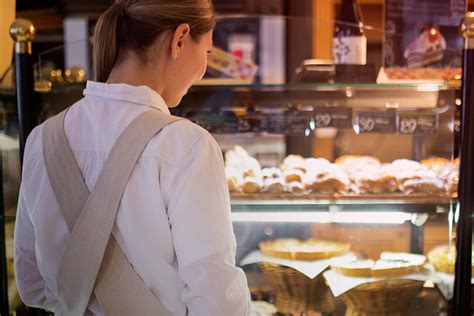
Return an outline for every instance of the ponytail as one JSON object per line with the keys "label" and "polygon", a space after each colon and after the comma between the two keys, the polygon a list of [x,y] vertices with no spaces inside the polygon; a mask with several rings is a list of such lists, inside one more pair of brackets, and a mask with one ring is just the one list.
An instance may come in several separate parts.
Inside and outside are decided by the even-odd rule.
{"label": "ponytail", "polygon": [[106,82],[117,59],[119,47],[117,35],[119,27],[119,25],[124,17],[114,7],[119,6],[115,3],[106,11],[102,14],[98,20],[94,31],[93,44],[93,77],[95,81],[102,82]]}
{"label": "ponytail", "polygon": [[212,0],[118,0],[100,16],[96,25],[93,38],[93,77],[95,81],[106,82],[116,62],[120,52],[124,50],[130,50],[145,61],[148,47],[152,44],[157,37],[165,31],[174,29],[184,23],[189,24],[191,29],[190,33],[192,38],[196,41],[204,34],[212,30],[215,25],[215,15]]}

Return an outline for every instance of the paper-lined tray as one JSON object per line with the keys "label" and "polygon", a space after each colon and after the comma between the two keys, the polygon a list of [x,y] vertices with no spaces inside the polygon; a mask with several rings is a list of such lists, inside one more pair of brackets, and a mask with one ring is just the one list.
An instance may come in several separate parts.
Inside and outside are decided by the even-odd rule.
{"label": "paper-lined tray", "polygon": [[328,259],[312,261],[291,260],[274,258],[272,257],[266,256],[258,250],[256,250],[247,255],[242,261],[241,259],[240,265],[245,265],[262,262],[278,264],[284,266],[292,268],[300,272],[310,278],[313,279],[320,274],[333,263],[344,262],[348,260],[354,260],[356,257],[352,254],[348,254],[343,256],[335,257]]}
{"label": "paper-lined tray", "polygon": [[[454,294],[454,281],[455,277],[454,274],[448,274],[440,272],[435,272],[436,280],[434,281],[436,284],[439,290],[445,299],[448,300],[452,299]],[[474,284],[474,278],[471,279],[471,284]]]}
{"label": "paper-lined tray", "polygon": [[421,281],[425,281],[432,280],[436,277],[433,273],[426,269],[423,273],[410,274],[393,278],[387,278],[365,277],[354,277],[342,275],[338,273],[333,270],[328,270],[323,275],[332,291],[334,296],[337,297],[346,292],[362,284],[391,279],[403,279]]}

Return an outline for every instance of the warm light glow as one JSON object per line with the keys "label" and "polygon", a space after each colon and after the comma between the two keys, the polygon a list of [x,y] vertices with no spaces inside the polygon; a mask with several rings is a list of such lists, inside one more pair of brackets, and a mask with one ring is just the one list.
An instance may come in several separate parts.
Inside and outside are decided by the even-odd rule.
{"label": "warm light glow", "polygon": [[423,85],[418,85],[417,88],[418,91],[427,92],[434,92],[439,91],[439,85],[437,84],[421,84]]}
{"label": "warm light glow", "polygon": [[431,35],[436,35],[437,32],[436,29],[432,28],[431,29],[430,31]]}
{"label": "warm light glow", "polygon": [[233,222],[264,222],[291,223],[300,222],[321,223],[374,224],[402,224],[411,219],[412,215],[404,212],[338,212],[334,213],[324,212],[231,212],[231,218]]}

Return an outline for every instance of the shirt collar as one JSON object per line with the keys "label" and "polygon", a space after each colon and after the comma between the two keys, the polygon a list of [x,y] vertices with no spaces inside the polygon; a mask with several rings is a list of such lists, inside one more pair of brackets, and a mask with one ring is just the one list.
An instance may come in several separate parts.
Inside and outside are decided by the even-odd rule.
{"label": "shirt collar", "polygon": [[111,84],[91,81],[87,81],[86,88],[84,91],[84,96],[96,96],[130,102],[135,104],[148,106],[156,108],[167,114],[170,114],[169,109],[164,100],[157,92],[146,86],[134,86],[126,84]]}

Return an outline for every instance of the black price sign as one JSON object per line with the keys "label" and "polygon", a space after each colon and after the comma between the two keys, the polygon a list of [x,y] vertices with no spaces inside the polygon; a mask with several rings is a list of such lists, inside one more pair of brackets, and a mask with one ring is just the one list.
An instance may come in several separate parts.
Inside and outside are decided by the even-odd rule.
{"label": "black price sign", "polygon": [[278,134],[291,135],[298,136],[309,135],[310,131],[311,113],[299,112],[293,112],[287,111],[282,113],[267,114],[264,120],[262,120],[262,130],[263,130],[269,133]]}
{"label": "black price sign", "polygon": [[397,131],[396,124],[396,113],[380,112],[359,112],[357,115],[357,120],[360,133],[394,133]]}
{"label": "black price sign", "polygon": [[286,113],[278,113],[276,114],[267,114],[262,122],[262,130],[263,130],[269,133],[278,134],[284,134],[286,131],[286,126],[287,122],[286,117]]}
{"label": "black price sign", "polygon": [[308,136],[311,132],[310,128],[311,116],[312,113],[299,112],[297,113],[288,113],[287,118],[287,130],[286,134],[289,135],[296,135],[294,136],[304,135]]}
{"label": "black price sign", "polygon": [[263,121],[265,120],[265,116],[257,112],[253,113],[249,113],[244,116],[238,118],[238,132],[243,133],[255,133],[263,131],[262,126],[264,125]]}
{"label": "black price sign", "polygon": [[351,108],[316,108],[314,111],[314,120],[316,128],[333,127],[338,128],[352,128],[352,112]]}
{"label": "black price sign", "polygon": [[399,116],[399,132],[402,134],[435,134],[438,128],[438,118],[436,114],[416,114],[401,113]]}
{"label": "black price sign", "polygon": [[234,113],[229,111],[225,112],[209,111],[189,111],[184,114],[184,116],[196,124],[199,125],[211,133],[221,134],[219,133],[228,134],[233,134],[238,132],[238,120]]}

